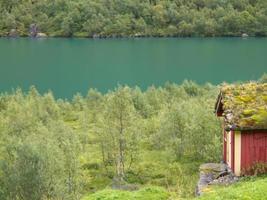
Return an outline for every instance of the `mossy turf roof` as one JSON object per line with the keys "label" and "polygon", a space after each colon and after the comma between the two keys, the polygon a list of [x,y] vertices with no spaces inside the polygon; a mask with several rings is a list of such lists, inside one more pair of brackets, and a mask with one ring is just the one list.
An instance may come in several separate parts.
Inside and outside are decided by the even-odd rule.
{"label": "mossy turf roof", "polygon": [[223,116],[225,117],[225,121],[227,125],[230,129],[267,129],[267,83],[260,84],[258,83],[252,82],[248,83],[239,85],[228,85],[226,84],[222,86],[221,91],[221,102],[223,106]]}

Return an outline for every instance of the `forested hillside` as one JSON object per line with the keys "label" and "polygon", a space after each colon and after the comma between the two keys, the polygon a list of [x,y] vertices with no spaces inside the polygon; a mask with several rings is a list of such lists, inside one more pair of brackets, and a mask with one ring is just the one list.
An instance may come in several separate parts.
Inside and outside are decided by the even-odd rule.
{"label": "forested hillside", "polygon": [[[75,95],[72,100],[55,99],[51,91],[41,95],[35,87],[31,87],[27,93],[18,88],[12,92],[0,94],[0,200],[6,200],[17,199],[22,200],[91,199],[102,199],[106,197],[117,199],[149,199],[186,198],[193,198],[198,175],[199,164],[206,162],[217,162],[221,161],[222,138],[220,122],[214,113],[214,105],[219,91],[219,87],[210,84],[198,85],[191,81],[185,81],[180,85],[167,83],[162,87],[156,88],[152,86],[145,91],[141,91],[138,87],[132,88],[125,86],[119,86],[106,94],[102,94],[91,88],[86,96]],[[135,192],[112,191],[107,188],[135,190]],[[265,75],[258,81],[267,83],[267,76]]]}
{"label": "forested hillside", "polygon": [[30,24],[37,24],[39,31],[47,34],[51,36],[63,36],[68,37],[72,36],[89,37],[151,36],[240,36],[244,33],[254,36],[267,36],[267,0],[0,0],[0,35],[4,36],[8,35],[11,31],[16,32],[22,36],[28,35]]}
{"label": "forested hillside", "polygon": [[[33,87],[25,94],[19,88],[11,93],[1,93],[0,98],[0,200],[18,199],[22,200],[65,199],[79,199],[85,194],[92,193],[107,187],[120,188],[135,190],[150,185],[163,187],[175,196],[184,197],[192,197],[198,177],[198,168],[200,163],[221,161],[221,135],[220,124],[213,112],[214,105],[219,87],[208,84],[201,86],[186,80],[182,85],[168,84],[159,88],[151,87],[143,92],[138,88],[132,88],[120,86],[113,91],[103,94],[91,89],[86,96],[77,95],[71,100],[56,100],[50,92],[42,95]],[[161,189],[140,190],[136,195],[148,194],[159,191],[162,196]],[[162,194],[166,196],[166,192]]]}

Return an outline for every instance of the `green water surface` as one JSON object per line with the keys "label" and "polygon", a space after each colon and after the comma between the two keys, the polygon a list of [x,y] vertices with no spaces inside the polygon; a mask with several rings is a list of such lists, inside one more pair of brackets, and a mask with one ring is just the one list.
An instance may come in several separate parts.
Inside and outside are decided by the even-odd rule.
{"label": "green water surface", "polygon": [[238,38],[153,38],[131,39],[61,39],[57,38],[41,39],[32,39],[28,38],[12,39],[2,38],[0,41],[0,92],[9,91],[13,88],[20,87],[24,89],[28,89],[30,85],[34,85],[42,92],[52,89],[56,97],[67,98],[78,92],[86,94],[89,88],[97,88],[100,92],[105,92],[117,86],[117,84],[126,84],[132,86],[139,85],[143,90],[152,85],[158,86],[163,85],[166,81],[180,83],[185,79],[194,80],[199,83],[212,82],[210,83],[217,84],[223,81],[231,82],[239,80],[244,80],[257,79],[262,73],[267,72],[267,38],[250,38],[246,39]]}

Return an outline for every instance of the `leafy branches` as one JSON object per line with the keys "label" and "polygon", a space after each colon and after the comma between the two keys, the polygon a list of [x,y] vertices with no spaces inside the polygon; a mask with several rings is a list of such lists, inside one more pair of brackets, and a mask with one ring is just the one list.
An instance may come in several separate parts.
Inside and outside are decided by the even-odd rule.
{"label": "leafy branches", "polygon": [[75,95],[72,100],[54,99],[52,92],[41,94],[32,86],[27,94],[20,89],[8,94],[0,94],[0,198],[4,200],[15,199],[31,199],[35,200],[54,199],[79,199],[85,193],[95,191],[114,184],[126,184],[143,185],[149,184],[166,187],[178,195],[189,197],[195,185],[191,178],[197,179],[197,167],[200,161],[216,161],[220,159],[221,133],[219,124],[212,111],[216,95],[218,91],[217,87],[209,84],[201,86],[191,81],[186,81],[181,85],[169,83],[159,88],[151,87],[146,91],[141,91],[138,87],[132,88],[121,86],[103,95],[96,90],[91,89],[85,97],[80,94]]}

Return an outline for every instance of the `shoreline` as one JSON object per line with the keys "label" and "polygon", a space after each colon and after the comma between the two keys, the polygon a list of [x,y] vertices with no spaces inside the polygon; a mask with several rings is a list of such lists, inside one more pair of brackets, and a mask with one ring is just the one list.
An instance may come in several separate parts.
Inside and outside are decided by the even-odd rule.
{"label": "shoreline", "polygon": [[0,34],[0,38],[15,39],[23,38],[38,39],[54,38],[63,39],[93,39],[97,40],[114,39],[146,39],[167,38],[187,39],[194,38],[199,38],[206,39],[211,38],[209,39],[216,38],[239,38],[243,39],[254,38],[267,38],[267,36],[245,36],[247,37],[239,36],[227,36],[229,35],[222,36],[224,35],[218,36],[107,36],[95,37],[87,36],[89,37],[79,36],[49,36],[49,35],[42,37],[21,36],[1,36]]}

